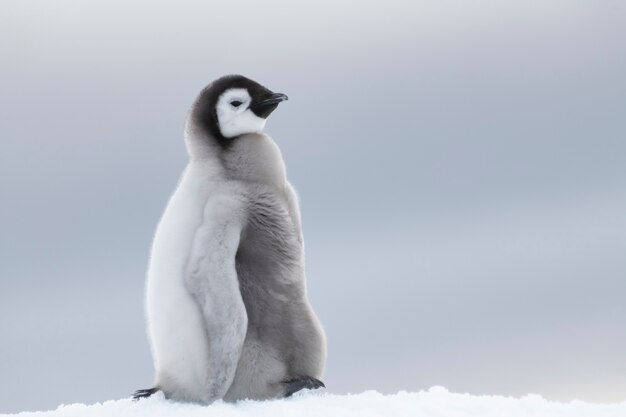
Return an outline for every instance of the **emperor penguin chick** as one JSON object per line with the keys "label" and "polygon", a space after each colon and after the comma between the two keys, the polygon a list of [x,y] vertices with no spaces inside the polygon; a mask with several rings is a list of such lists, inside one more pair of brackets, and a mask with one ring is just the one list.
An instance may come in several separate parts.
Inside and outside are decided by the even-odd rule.
{"label": "emperor penguin chick", "polygon": [[159,390],[169,399],[208,404],[216,400],[264,399],[288,396],[303,388],[319,388],[326,356],[326,341],[322,328],[308,301],[305,284],[303,239],[297,195],[286,177],[285,166],[278,146],[263,131],[267,118],[287,96],[273,92],[240,74],[221,77],[203,89],[193,104],[186,123],[185,138],[190,159],[158,225],[152,247],[147,280],[147,327],[156,373],[154,388],[136,391],[134,398],[146,397]]}

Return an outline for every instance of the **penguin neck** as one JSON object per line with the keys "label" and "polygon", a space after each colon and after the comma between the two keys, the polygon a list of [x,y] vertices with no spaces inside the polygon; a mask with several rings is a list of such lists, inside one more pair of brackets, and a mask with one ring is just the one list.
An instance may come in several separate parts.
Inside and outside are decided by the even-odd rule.
{"label": "penguin neck", "polygon": [[191,162],[200,161],[207,163],[215,167],[215,169],[219,169],[221,164],[220,158],[220,154],[222,151],[221,147],[215,139],[203,127],[198,125],[195,121],[190,118],[187,122],[185,128],[185,142],[188,154]]}
{"label": "penguin neck", "polygon": [[250,183],[260,183],[266,185],[272,186],[281,190],[284,189],[286,181],[286,171],[281,152],[279,148],[276,144],[268,135],[255,133],[253,134],[245,134],[233,139],[232,144],[226,149],[222,150],[221,158],[226,175],[228,178]]}
{"label": "penguin neck", "polygon": [[286,171],[280,150],[274,141],[268,135],[256,133],[246,134],[232,139],[228,147],[221,146],[205,129],[199,127],[194,123],[188,123],[185,132],[186,147],[192,163],[198,162],[211,168],[211,176],[218,176],[228,179],[251,183],[259,183],[283,190],[286,183]]}

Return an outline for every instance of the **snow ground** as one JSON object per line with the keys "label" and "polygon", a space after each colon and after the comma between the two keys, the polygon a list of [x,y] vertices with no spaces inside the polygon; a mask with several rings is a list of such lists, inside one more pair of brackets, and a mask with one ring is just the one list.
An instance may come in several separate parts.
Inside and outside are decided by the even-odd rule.
{"label": "snow ground", "polygon": [[567,403],[550,402],[537,395],[529,395],[519,398],[496,396],[475,396],[468,394],[451,393],[442,387],[434,387],[429,390],[415,393],[402,392],[392,395],[384,395],[374,391],[348,395],[335,395],[326,393],[308,392],[300,393],[289,399],[257,402],[253,401],[244,401],[234,404],[218,402],[208,407],[204,406],[171,402],[164,399],[163,395],[159,393],[148,399],[134,402],[129,399],[114,400],[92,405],[76,404],[59,406],[56,410],[44,412],[23,412],[15,415],[23,417],[33,416],[42,417],[68,417],[81,416],[92,417],[109,416],[121,417],[142,416],[157,417],[163,416],[174,417],[245,417],[249,416],[262,417],[314,417],[379,417],[530,417],[626,417],[626,402],[607,405],[586,403],[578,401]]}

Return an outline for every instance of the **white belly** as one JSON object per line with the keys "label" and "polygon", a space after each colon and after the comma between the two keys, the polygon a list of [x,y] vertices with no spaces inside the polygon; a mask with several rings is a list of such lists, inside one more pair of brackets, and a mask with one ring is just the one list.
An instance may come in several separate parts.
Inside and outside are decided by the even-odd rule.
{"label": "white belly", "polygon": [[195,232],[202,219],[203,208],[208,196],[206,177],[194,172],[194,167],[188,167],[176,191],[170,200],[157,229],[153,244],[148,272],[147,295],[147,309],[148,331],[156,372],[156,384],[167,396],[183,400],[202,401],[207,380],[208,358],[207,336],[203,317],[194,300],[185,287],[184,272]]}

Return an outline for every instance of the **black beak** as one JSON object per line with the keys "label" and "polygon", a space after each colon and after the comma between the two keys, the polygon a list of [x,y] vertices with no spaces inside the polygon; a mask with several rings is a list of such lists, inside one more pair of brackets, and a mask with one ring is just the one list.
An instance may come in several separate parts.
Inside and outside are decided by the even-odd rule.
{"label": "black beak", "polygon": [[251,109],[256,115],[263,118],[267,118],[277,107],[279,103],[288,99],[287,95],[280,93],[270,93],[261,97],[264,97],[257,102],[252,104]]}
{"label": "black beak", "polygon": [[288,100],[288,96],[284,94],[280,93],[271,93],[258,103],[258,105],[263,107],[280,103],[280,102]]}

